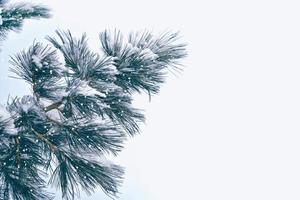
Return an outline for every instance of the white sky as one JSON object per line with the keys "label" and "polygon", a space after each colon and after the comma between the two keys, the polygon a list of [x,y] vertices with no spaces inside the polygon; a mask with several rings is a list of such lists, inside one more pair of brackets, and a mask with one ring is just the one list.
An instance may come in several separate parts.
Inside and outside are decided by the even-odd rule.
{"label": "white sky", "polygon": [[[208,1],[150,0],[103,1],[91,0],[79,1],[63,0],[36,0],[52,7],[54,16],[51,20],[31,21],[25,24],[23,31],[19,34],[11,34],[8,40],[2,45],[0,76],[0,92],[1,102],[5,102],[8,95],[21,95],[27,93],[22,82],[6,78],[9,65],[7,63],[8,55],[28,47],[34,39],[42,42],[45,35],[53,35],[56,28],[64,29],[69,28],[77,35],[87,31],[92,46],[96,49],[99,44],[98,33],[106,28],[117,28],[125,32],[135,30],[148,29],[158,32],[168,29],[181,31],[182,40],[188,42],[189,57],[183,62],[186,68],[182,75],[175,77],[171,75],[159,94],[149,104],[146,97],[138,97],[136,105],[146,110],[147,124],[142,127],[142,134],[132,139],[118,158],[118,162],[126,167],[126,175],[121,191],[120,199],[125,200],[228,200],[286,200],[300,200],[300,97],[299,93],[300,83],[300,22],[299,1],[283,0],[222,1],[212,0]],[[100,190],[90,197],[82,196],[83,200],[93,200],[106,199]]]}

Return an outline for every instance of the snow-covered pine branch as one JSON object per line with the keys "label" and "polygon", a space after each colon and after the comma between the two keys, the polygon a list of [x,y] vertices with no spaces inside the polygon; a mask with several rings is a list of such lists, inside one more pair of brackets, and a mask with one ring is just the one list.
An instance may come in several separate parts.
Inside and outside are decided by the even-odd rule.
{"label": "snow-covered pine branch", "polygon": [[[156,94],[164,81],[167,70],[178,67],[178,61],[186,55],[185,45],[177,42],[178,34],[168,33],[156,36],[148,32],[131,34],[126,38],[117,31],[111,35],[108,30],[100,34],[101,45],[103,52],[94,52],[89,48],[86,35],[76,39],[69,31],[65,32],[57,31],[58,39],[51,37],[46,37],[51,44],[45,45],[37,43],[11,58],[11,71],[19,78],[23,79],[31,85],[33,94],[15,99],[8,103],[6,110],[10,115],[12,124],[4,124],[4,120],[0,121],[0,134],[6,130],[15,130],[14,134],[6,134],[8,145],[0,145],[5,155],[1,161],[6,164],[1,173],[10,178],[11,183],[0,185],[0,189],[7,190],[9,194],[0,194],[0,197],[8,199],[15,193],[27,199],[48,199],[52,197],[44,191],[37,193],[39,189],[45,188],[43,174],[50,174],[50,182],[61,189],[63,199],[73,200],[81,188],[90,193],[98,186],[102,187],[104,192],[113,197],[117,195],[123,172],[122,167],[113,164],[104,160],[106,154],[116,155],[123,147],[123,142],[127,139],[128,135],[132,136],[139,132],[139,125],[145,119],[141,110],[134,108],[132,104],[132,97],[134,92],[146,91],[150,95]],[[16,193],[18,186],[25,189]],[[21,180],[21,186],[15,184]],[[11,162],[9,155],[13,155]],[[36,169],[46,169],[41,171]]]}
{"label": "snow-covered pine branch", "polygon": [[23,22],[26,19],[30,19],[49,18],[50,16],[50,11],[47,7],[39,5],[36,5],[28,3],[14,3],[10,4],[7,0],[3,0],[1,1],[0,2],[0,40],[3,40],[6,36],[9,31],[18,31],[22,28]]}
{"label": "snow-covered pine branch", "polygon": [[178,33],[166,32],[157,36],[147,31],[141,32],[131,33],[127,39],[122,35],[120,31],[115,31],[112,33],[109,31],[105,31],[100,34],[100,36],[103,52],[108,56],[113,56],[115,59],[115,66],[120,72],[117,76],[116,84],[129,92],[136,91],[138,92],[145,91],[150,95],[158,93],[160,86],[164,81],[167,70],[180,70],[178,61],[186,56],[185,44],[177,42],[179,38]]}
{"label": "snow-covered pine branch", "polygon": [[3,128],[3,133],[14,135],[18,134],[17,133],[17,129],[15,127],[11,114],[6,108],[5,106],[1,105],[0,106],[0,117],[1,117],[0,119],[3,125],[2,124]]}

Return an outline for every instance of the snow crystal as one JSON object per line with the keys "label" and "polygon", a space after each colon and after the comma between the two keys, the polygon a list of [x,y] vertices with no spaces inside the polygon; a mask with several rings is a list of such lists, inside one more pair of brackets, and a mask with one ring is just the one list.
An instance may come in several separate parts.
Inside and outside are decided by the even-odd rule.
{"label": "snow crystal", "polygon": [[129,42],[126,46],[126,48],[130,49],[129,50],[129,53],[130,55],[135,54],[141,51],[141,49],[135,46],[134,46],[130,43]]}
{"label": "snow crystal", "polygon": [[119,73],[115,65],[110,65],[109,68],[113,73],[114,74],[118,74]]}
{"label": "snow crystal", "polygon": [[[135,69],[130,67],[124,67],[120,69],[122,70],[120,71],[127,73],[131,72],[129,73],[134,72],[135,72]],[[127,76],[124,74],[122,74],[122,76]]]}
{"label": "snow crystal", "polygon": [[75,74],[74,69],[73,71],[70,67],[66,67],[65,64],[61,64],[59,65],[57,70],[61,73]]}
{"label": "snow crystal", "polygon": [[[68,96],[69,94],[69,92],[63,89],[59,90],[58,90],[55,92],[56,96],[56,98],[57,96],[59,100],[63,100],[63,98]],[[63,105],[65,103],[66,103],[64,99]]]}
{"label": "snow crystal", "polygon": [[134,46],[130,43],[129,42],[126,46],[129,50],[129,54],[132,55],[132,54],[136,54],[140,55],[143,59],[152,60],[157,59],[158,57],[158,55],[154,53],[151,49],[147,48],[143,49],[136,46]]}
{"label": "snow crystal", "polygon": [[151,49],[147,48],[146,48],[142,50],[140,54],[141,56],[142,54],[142,58],[145,59],[154,60],[158,58],[158,55],[154,53]]}
{"label": "snow crystal", "polygon": [[113,56],[109,57],[114,61],[118,60],[120,58]]}
{"label": "snow crystal", "polygon": [[11,115],[4,106],[0,105],[0,119],[1,121],[5,121],[6,123],[6,125],[5,130],[10,134],[15,135],[17,134],[17,130],[14,125],[13,119],[12,119]]}
{"label": "snow crystal", "polygon": [[38,68],[42,68],[43,66],[42,62],[42,58],[37,55],[32,55],[32,61]]}
{"label": "snow crystal", "polygon": [[59,121],[60,123],[61,119],[61,116],[58,110],[51,110],[47,112],[46,115],[51,119],[56,120],[54,121]]}
{"label": "snow crystal", "polygon": [[78,84],[78,85],[75,89],[77,94],[80,94],[86,96],[93,96],[97,95],[101,97],[106,97],[106,95],[105,94],[100,92],[94,88],[90,87],[87,81],[85,81],[81,80]]}
{"label": "snow crystal", "polygon": [[110,75],[113,76],[120,74],[119,73],[119,72],[116,66],[112,64],[108,65],[107,65],[105,69],[105,73]]}
{"label": "snow crystal", "polygon": [[22,109],[24,112],[28,112],[28,110],[34,106],[36,102],[35,101],[33,97],[29,95],[26,95],[22,97],[21,102],[22,106],[21,104]]}

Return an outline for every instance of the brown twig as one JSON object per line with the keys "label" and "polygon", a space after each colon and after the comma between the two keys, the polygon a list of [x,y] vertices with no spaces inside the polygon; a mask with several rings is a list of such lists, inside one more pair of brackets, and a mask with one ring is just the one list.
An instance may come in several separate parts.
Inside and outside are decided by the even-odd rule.
{"label": "brown twig", "polygon": [[52,143],[45,137],[44,138],[43,134],[38,133],[38,132],[33,129],[31,130],[34,132],[38,139],[39,139],[47,144],[50,148],[52,152],[56,152],[58,149],[58,147]]}
{"label": "brown twig", "polygon": [[44,108],[44,111],[47,112],[51,110],[56,109],[61,105],[62,105],[63,101],[63,100],[56,102]]}

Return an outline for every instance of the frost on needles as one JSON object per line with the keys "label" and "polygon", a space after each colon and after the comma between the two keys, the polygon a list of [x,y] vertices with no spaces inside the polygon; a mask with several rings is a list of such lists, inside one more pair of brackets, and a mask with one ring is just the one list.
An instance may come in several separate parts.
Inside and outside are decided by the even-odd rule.
{"label": "frost on needles", "polygon": [[16,98],[9,102],[6,107],[1,107],[0,114],[1,155],[0,172],[0,199],[31,200],[51,199],[53,195],[46,192],[46,179],[53,185],[61,190],[63,199],[75,199],[81,189],[90,194],[99,185],[106,194],[112,197],[116,197],[118,193],[118,188],[122,180],[123,168],[114,164],[106,159],[108,154],[115,155],[123,148],[123,141],[139,132],[139,124],[144,121],[144,114],[132,105],[132,95],[137,92],[145,92],[150,96],[158,93],[168,71],[180,69],[178,63],[186,54],[185,45],[178,42],[178,34],[169,32],[154,36],[151,32],[132,33],[126,38],[118,31],[111,32],[105,31],[100,34],[101,53],[92,52],[88,46],[86,34],[77,39],[69,32],[57,31],[57,37],[47,37],[49,44],[35,43],[27,49],[11,58],[11,70],[17,77],[25,80],[32,88],[32,95]]}
{"label": "frost on needles", "polygon": [[8,0],[0,0],[0,40],[4,40],[6,36],[9,31],[19,31],[21,28],[25,19],[31,19],[48,18],[50,17],[49,10],[48,8],[40,5],[36,5],[28,3],[9,3]]}

